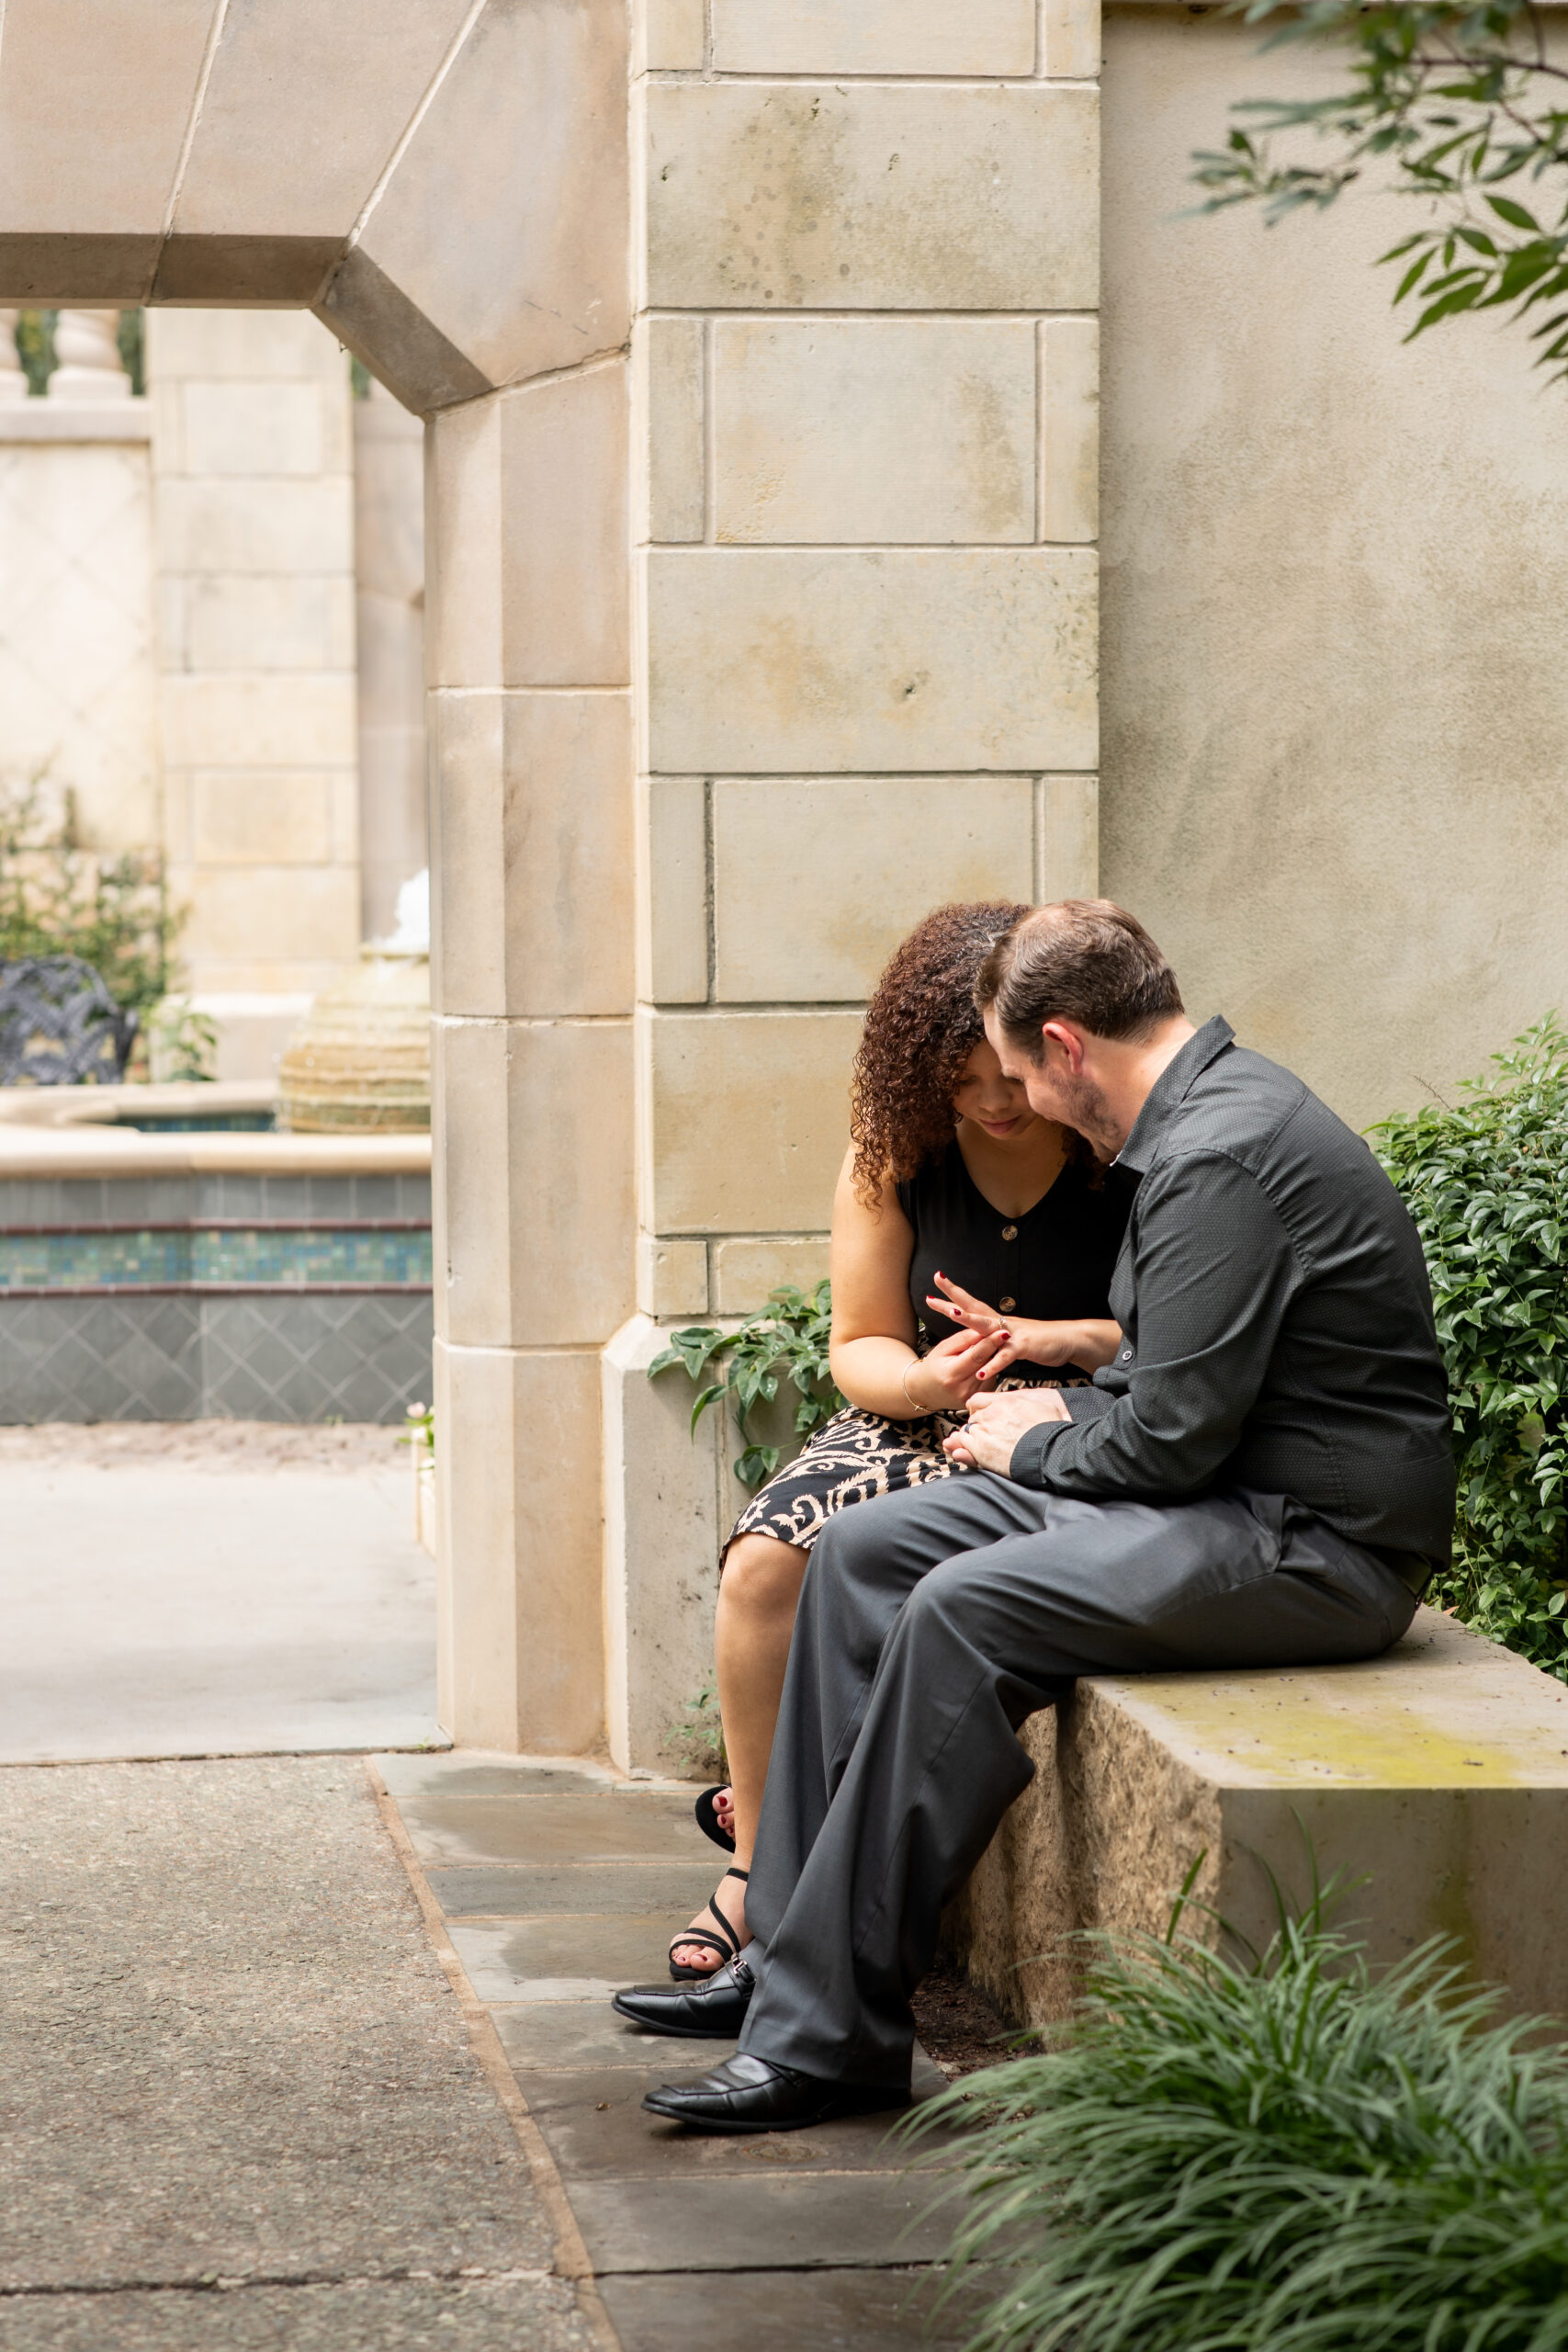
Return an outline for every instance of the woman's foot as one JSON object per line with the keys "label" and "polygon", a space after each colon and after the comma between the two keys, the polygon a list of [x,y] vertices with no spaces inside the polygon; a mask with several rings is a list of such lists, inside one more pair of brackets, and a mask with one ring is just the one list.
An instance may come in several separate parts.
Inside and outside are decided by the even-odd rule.
{"label": "woman's foot", "polygon": [[735,1808],[733,1789],[725,1785],[704,1790],[695,1800],[694,1810],[698,1826],[711,1840],[730,1852],[735,1851]]}
{"label": "woman's foot", "polygon": [[[711,1904],[692,1922],[689,1939],[678,1936],[670,1948],[671,1969],[688,1976],[714,1974],[750,1940],[745,1921],[745,1873],[733,1870],[720,1881]],[[714,1914],[728,1926],[735,1950],[726,1950],[721,1940],[711,1939],[716,1927]]]}

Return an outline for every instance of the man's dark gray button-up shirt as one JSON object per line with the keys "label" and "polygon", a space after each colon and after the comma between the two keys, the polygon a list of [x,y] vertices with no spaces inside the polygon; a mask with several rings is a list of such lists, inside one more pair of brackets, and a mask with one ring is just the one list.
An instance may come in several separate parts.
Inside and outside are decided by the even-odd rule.
{"label": "man's dark gray button-up shirt", "polygon": [[1114,1361],[1096,1374],[1094,1386],[1060,1392],[1074,1419],[1028,1430],[1011,1455],[1011,1477],[1071,1498],[1177,1501],[1216,1487],[1290,1496],[1355,1542],[1448,1557],[1456,1498],[1446,1379],[1436,1340],[1427,1272],[1410,1216],[1367,1147],[1291,1073],[1234,1043],[1229,1024],[1215,1017],[1184,1046],[1154,1085],[1120,1159],[1142,1176],[1109,1302],[1125,1335]]}

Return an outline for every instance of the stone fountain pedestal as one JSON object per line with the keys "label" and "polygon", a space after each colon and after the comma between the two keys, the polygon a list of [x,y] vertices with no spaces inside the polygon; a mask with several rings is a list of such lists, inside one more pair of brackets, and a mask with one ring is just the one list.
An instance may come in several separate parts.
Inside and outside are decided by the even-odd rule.
{"label": "stone fountain pedestal", "polygon": [[430,1129],[430,988],[428,950],[406,950],[386,942],[363,946],[358,964],[317,999],[279,1061],[279,1125],[297,1134],[405,1133]]}

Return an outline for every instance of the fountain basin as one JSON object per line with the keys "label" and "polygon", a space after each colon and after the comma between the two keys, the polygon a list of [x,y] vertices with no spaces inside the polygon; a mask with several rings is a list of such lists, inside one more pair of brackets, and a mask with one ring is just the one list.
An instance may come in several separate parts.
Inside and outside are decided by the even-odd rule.
{"label": "fountain basin", "polygon": [[408,1403],[431,1394],[430,1140],[427,1135],[285,1135],[260,1126],[272,1114],[273,1088],[202,1086],[7,1090],[0,1099],[0,1421],[207,1419],[400,1422]]}

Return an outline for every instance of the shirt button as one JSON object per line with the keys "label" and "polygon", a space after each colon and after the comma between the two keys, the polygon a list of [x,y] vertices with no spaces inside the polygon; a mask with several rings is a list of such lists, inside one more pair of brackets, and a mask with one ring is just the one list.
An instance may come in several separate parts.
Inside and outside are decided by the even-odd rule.
{"label": "shirt button", "polygon": [[1017,1238],[1018,1226],[1010,1224],[1002,1228],[1001,1237],[1004,1241],[1010,1242]]}
{"label": "shirt button", "polygon": [[1013,1309],[1017,1304],[1012,1296],[1003,1296],[999,1302],[999,1308],[1004,1312]]}

